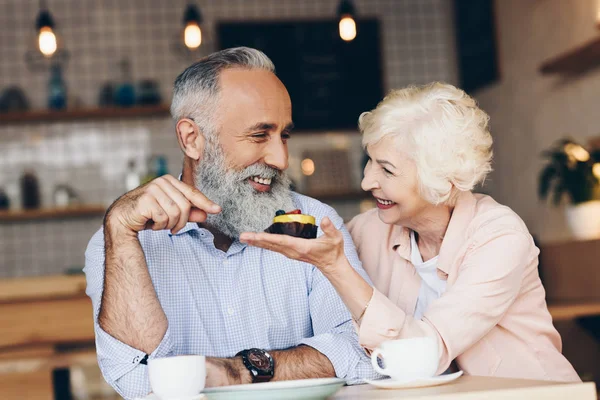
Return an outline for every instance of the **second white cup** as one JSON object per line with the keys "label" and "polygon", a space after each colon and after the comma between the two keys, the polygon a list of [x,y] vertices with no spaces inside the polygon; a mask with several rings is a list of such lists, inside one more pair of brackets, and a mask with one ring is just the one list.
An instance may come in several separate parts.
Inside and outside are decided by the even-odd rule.
{"label": "second white cup", "polygon": [[149,378],[152,390],[162,400],[185,400],[193,398],[199,394],[204,389],[206,376],[205,356],[193,355],[178,356],[152,359],[148,363]]}
{"label": "second white cup", "polygon": [[[438,367],[439,359],[437,340],[430,337],[419,337],[415,338],[392,340],[381,343],[379,347],[375,349],[371,355],[372,367],[380,374],[389,376],[393,379],[399,381],[410,381],[423,378],[429,378],[435,376]],[[378,356],[382,356],[384,367],[383,369],[378,365]]]}

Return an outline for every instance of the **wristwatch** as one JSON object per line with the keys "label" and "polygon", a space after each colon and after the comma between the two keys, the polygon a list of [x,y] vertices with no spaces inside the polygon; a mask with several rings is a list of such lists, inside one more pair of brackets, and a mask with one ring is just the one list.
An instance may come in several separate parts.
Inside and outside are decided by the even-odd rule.
{"label": "wristwatch", "polygon": [[274,377],[274,359],[267,351],[256,348],[252,348],[241,351],[235,355],[236,357],[241,356],[243,362],[245,366],[250,372],[253,383],[268,382]]}

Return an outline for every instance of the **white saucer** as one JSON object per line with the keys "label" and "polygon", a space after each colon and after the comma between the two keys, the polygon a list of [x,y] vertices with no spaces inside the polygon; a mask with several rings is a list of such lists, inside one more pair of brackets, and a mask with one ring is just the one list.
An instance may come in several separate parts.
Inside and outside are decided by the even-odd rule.
{"label": "white saucer", "polygon": [[424,378],[410,381],[396,381],[390,378],[382,380],[365,380],[365,382],[373,385],[379,388],[386,389],[399,389],[414,388],[443,385],[455,380],[464,374],[462,370],[455,373],[428,378]]}
{"label": "white saucer", "polygon": [[292,399],[296,400],[305,399],[325,399],[331,396],[339,390],[345,383],[344,379],[334,378],[319,378],[317,379],[309,379],[282,381],[238,385],[205,389],[203,393],[207,396],[208,400],[233,400],[237,399],[252,400],[277,400]]}
{"label": "white saucer", "polygon": [[[206,399],[205,395],[201,393],[192,397],[183,399],[171,399],[174,400],[201,400]],[[143,398],[139,398],[135,400],[162,400],[159,396],[153,393],[152,393],[147,396]]]}

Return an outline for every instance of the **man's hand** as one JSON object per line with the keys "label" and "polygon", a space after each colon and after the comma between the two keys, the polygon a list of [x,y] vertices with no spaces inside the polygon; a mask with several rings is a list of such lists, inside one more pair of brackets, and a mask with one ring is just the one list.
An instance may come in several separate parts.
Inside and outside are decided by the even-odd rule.
{"label": "man's hand", "polygon": [[219,206],[208,199],[197,189],[184,183],[169,175],[164,175],[121,196],[108,210],[105,221],[111,228],[115,228],[126,233],[135,233],[147,229],[157,230],[170,229],[174,234],[184,227],[187,222],[205,222],[208,213],[217,213],[221,210]]}
{"label": "man's hand", "polygon": [[230,358],[218,358],[206,357],[206,387],[226,386],[252,383],[252,379],[250,373],[244,365],[240,357]]}

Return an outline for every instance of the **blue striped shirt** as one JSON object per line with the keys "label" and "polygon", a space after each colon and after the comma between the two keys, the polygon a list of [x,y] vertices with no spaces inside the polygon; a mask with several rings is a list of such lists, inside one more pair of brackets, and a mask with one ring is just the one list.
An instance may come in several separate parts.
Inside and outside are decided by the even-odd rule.
{"label": "blue striped shirt", "polygon": [[[255,347],[270,350],[284,349],[303,344],[313,347],[329,358],[338,377],[346,379],[348,383],[358,383],[364,378],[375,378],[369,358],[359,345],[349,312],[330,283],[315,266],[286,258],[281,254],[253,247],[234,241],[226,253],[214,247],[212,234],[194,223],[189,223],[174,236],[168,230],[139,232],[139,236],[153,284],[168,321],[168,329],[160,344],[149,358],[188,354],[197,354],[219,357],[231,357],[241,350]],[[140,362],[146,354],[119,341],[101,329],[97,321],[103,288],[104,270],[104,242],[102,228],[91,239],[86,252],[87,293],[93,303],[97,350],[99,365],[106,380],[125,398],[144,396],[151,391],[146,365]],[[351,237],[334,209],[312,198],[294,193],[294,204],[305,213],[316,216],[317,223],[327,215],[343,233],[346,255],[351,265],[369,282],[356,253]]]}

